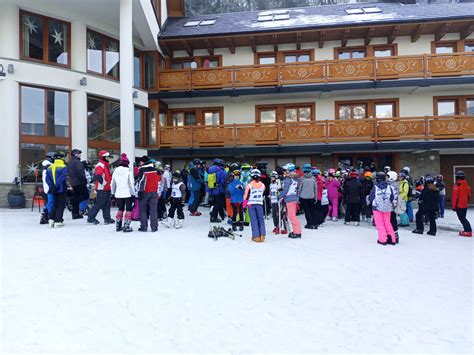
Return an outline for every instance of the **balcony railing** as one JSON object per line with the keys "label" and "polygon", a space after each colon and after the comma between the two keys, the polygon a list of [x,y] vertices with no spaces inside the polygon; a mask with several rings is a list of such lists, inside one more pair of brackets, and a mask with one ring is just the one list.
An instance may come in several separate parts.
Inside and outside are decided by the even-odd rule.
{"label": "balcony railing", "polygon": [[413,140],[426,140],[474,138],[474,116],[426,116],[424,117],[412,117],[381,119],[347,120],[317,120],[309,122],[293,122],[235,124],[208,126],[160,127],[158,140],[160,148],[181,147],[233,147],[253,145],[276,145],[314,143],[355,142],[375,142]]}
{"label": "balcony railing", "polygon": [[332,60],[279,64],[239,66],[161,71],[159,75],[159,91],[183,90],[233,88],[244,87],[273,86],[351,81],[382,80],[408,78],[421,78],[447,76],[474,75],[474,52],[465,53],[421,55],[386,57],[375,57],[359,59],[341,60]]}

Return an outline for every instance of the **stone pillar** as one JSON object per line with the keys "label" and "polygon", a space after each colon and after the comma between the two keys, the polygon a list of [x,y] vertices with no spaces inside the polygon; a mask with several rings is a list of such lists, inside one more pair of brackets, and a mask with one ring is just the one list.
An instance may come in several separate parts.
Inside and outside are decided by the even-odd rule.
{"label": "stone pillar", "polygon": [[20,128],[19,123],[19,84],[15,80],[9,79],[7,73],[7,78],[0,81],[0,116],[2,120],[2,139],[0,139],[0,159],[2,162],[2,169],[0,169],[0,183],[11,183],[18,174],[19,156],[19,152],[20,148],[19,143]]}
{"label": "stone pillar", "polygon": [[134,76],[133,56],[134,56],[132,16],[132,0],[120,0],[120,95],[120,124],[121,152],[125,152],[128,156],[130,161],[134,161],[135,142],[134,129],[134,115],[133,92]]}
{"label": "stone pillar", "polygon": [[83,158],[86,158],[88,156],[87,149],[88,145],[87,136],[87,128],[88,130],[87,121],[88,120],[87,113],[87,95],[85,91],[81,89],[81,90],[72,91],[71,96],[71,112],[72,116],[71,119],[72,143],[71,149],[80,149],[83,153]]}
{"label": "stone pillar", "polygon": [[71,50],[74,55],[71,59],[71,68],[76,71],[85,72],[87,71],[87,53],[85,49],[87,46],[87,32],[86,25],[82,22],[76,21],[71,22]]}

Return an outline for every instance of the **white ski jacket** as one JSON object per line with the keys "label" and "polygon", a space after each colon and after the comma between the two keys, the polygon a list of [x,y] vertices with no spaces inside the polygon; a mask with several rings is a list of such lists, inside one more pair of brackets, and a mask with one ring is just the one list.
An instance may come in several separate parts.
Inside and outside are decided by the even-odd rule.
{"label": "white ski jacket", "polygon": [[134,193],[134,180],[132,171],[128,168],[123,166],[118,166],[114,171],[112,178],[112,184],[111,189],[112,189],[111,193],[117,198],[127,198],[131,197]]}

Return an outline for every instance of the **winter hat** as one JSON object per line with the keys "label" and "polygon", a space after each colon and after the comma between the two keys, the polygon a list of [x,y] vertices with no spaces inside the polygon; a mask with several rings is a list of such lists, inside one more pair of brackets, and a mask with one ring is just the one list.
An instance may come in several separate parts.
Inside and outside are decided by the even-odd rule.
{"label": "winter hat", "polygon": [[131,163],[130,162],[126,154],[127,153],[122,153],[120,157],[120,164],[126,166],[127,166]]}
{"label": "winter hat", "polygon": [[141,157],[140,160],[142,162],[145,164],[149,162],[149,157],[146,155],[145,155]]}
{"label": "winter hat", "polygon": [[312,172],[311,171],[311,165],[309,164],[304,164],[303,168],[303,172],[306,173]]}
{"label": "winter hat", "polygon": [[313,168],[315,169],[312,169],[311,173],[313,176],[317,176],[320,175],[321,172],[320,171],[318,168]]}

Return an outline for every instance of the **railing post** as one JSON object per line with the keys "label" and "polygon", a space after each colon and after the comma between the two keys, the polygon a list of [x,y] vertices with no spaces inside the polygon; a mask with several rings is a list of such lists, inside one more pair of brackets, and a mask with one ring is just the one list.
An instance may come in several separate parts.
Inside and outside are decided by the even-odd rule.
{"label": "railing post", "polygon": [[428,116],[424,116],[425,122],[425,140],[428,141],[429,139],[429,123]]}
{"label": "railing post", "polygon": [[330,135],[329,128],[329,120],[325,120],[325,143],[328,144],[329,142],[329,133]]}
{"label": "railing post", "polygon": [[375,57],[373,57],[373,67],[374,65],[373,69],[374,81],[378,80],[377,79],[377,58]]}
{"label": "railing post", "polygon": [[231,71],[232,88],[235,89],[236,81],[236,76],[237,76],[236,72],[235,65],[233,65]]}
{"label": "railing post", "polygon": [[281,86],[281,68],[280,63],[275,64],[277,65],[277,85],[280,86]]}
{"label": "railing post", "polygon": [[427,55],[425,54],[423,54],[423,70],[424,78],[427,78],[428,70],[428,64]]}
{"label": "railing post", "polygon": [[326,60],[324,60],[323,67],[324,82],[327,84],[328,82],[329,72],[329,68],[328,61]]}
{"label": "railing post", "polygon": [[277,144],[280,145],[281,145],[281,141],[282,123],[281,121],[277,121]]}
{"label": "railing post", "polygon": [[194,131],[193,133],[194,126],[191,126],[190,129],[190,144],[191,148],[194,148],[194,133],[193,135]]}
{"label": "railing post", "polygon": [[188,69],[189,77],[189,91],[192,91],[192,70],[190,69]]}
{"label": "railing post", "polygon": [[234,122],[232,130],[233,132],[233,146],[236,147],[237,147],[237,132],[236,125]]}

